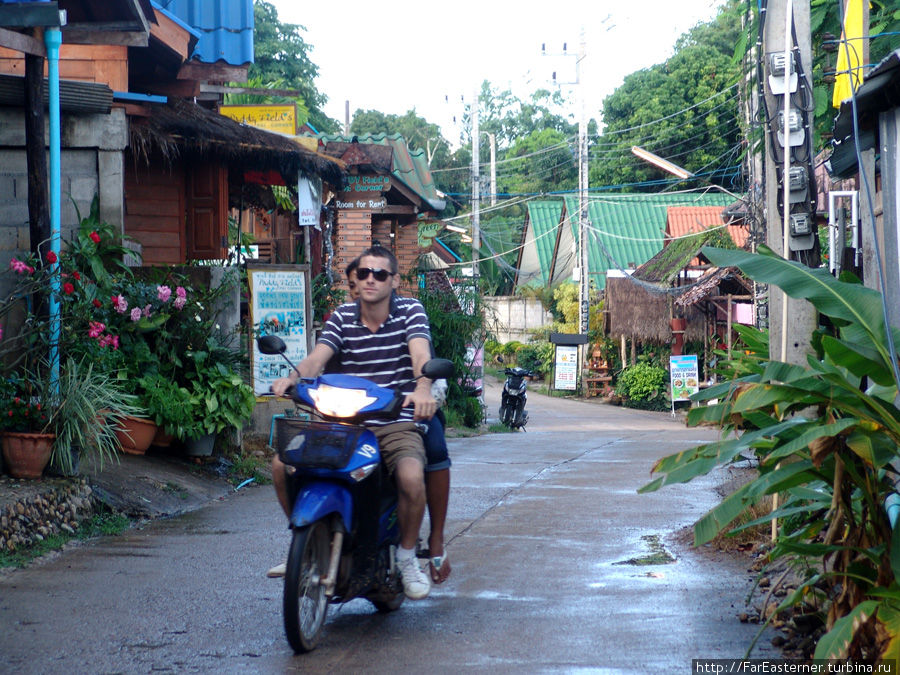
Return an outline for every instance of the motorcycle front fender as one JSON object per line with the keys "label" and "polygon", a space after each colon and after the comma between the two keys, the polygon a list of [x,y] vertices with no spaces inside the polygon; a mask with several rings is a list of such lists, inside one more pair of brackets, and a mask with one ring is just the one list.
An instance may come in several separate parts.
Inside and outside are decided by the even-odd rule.
{"label": "motorcycle front fender", "polygon": [[345,531],[350,531],[352,522],[352,496],[348,488],[335,483],[327,482],[319,482],[305,485],[301,488],[294,502],[290,521],[293,527],[303,527],[334,513],[338,514],[342,520]]}

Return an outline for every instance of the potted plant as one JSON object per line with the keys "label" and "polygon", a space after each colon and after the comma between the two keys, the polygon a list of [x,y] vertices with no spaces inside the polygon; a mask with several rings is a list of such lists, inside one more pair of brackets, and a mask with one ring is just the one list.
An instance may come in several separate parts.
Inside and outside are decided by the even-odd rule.
{"label": "potted plant", "polygon": [[49,390],[44,380],[34,374],[22,375],[14,373],[0,382],[0,403],[2,410],[0,425],[3,458],[8,473],[15,478],[40,478],[50,458],[54,442],[53,424],[56,411],[51,404]]}
{"label": "potted plant", "polygon": [[148,417],[158,425],[159,429],[154,445],[168,445],[165,441],[161,442],[160,433],[169,436],[169,443],[174,438],[185,439],[188,435],[188,431],[192,426],[194,421],[191,392],[185,387],[178,384],[173,378],[157,373],[151,373],[139,379],[139,387],[142,392],[141,403],[147,409]]}
{"label": "potted plant", "polygon": [[211,453],[215,435],[229,429],[241,429],[251,417],[255,404],[255,396],[252,389],[228,361],[235,358],[229,350],[219,347],[205,352],[191,354],[195,369],[192,387],[192,406],[193,424],[187,429],[187,438],[195,440],[203,439],[202,443],[194,445],[194,449],[188,448],[189,453],[206,455]]}
{"label": "potted plant", "polygon": [[73,475],[78,473],[80,459],[96,459],[101,469],[105,461],[114,459],[119,445],[115,430],[130,416],[140,416],[145,413],[137,404],[136,398],[123,392],[118,382],[90,360],[76,361],[70,358],[61,369],[56,400],[56,410],[52,426],[56,436],[51,459],[51,467],[63,475]]}

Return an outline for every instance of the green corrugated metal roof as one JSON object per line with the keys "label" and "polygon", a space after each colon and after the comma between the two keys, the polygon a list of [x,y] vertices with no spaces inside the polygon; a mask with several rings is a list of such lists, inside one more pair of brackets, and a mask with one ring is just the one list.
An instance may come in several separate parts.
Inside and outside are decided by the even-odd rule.
{"label": "green corrugated metal roof", "polygon": [[524,235],[524,245],[520,259],[520,266],[517,285],[548,285],[556,238],[555,233],[560,221],[563,203],[559,200],[540,200],[527,203],[528,215],[528,226]]}
{"label": "green corrugated metal roof", "polygon": [[[619,267],[625,268],[631,263],[641,265],[661,250],[666,224],[668,206],[726,206],[735,200],[731,197],[722,193],[686,194],[612,194],[601,197],[590,197],[588,204],[588,215],[593,234],[589,239],[589,271],[597,288],[605,288],[607,269]],[[577,241],[579,199],[575,196],[568,196],[564,199],[572,235]],[[567,253],[562,250],[558,255],[558,259]]]}
{"label": "green corrugated metal roof", "polygon": [[[388,146],[392,148],[392,175],[401,181],[436,210],[443,210],[446,202],[438,196],[425,151],[421,150],[410,150],[405,139],[399,134],[376,134],[372,135],[356,136],[359,143],[368,143]],[[321,134],[319,137],[326,146],[330,141],[350,143],[353,137],[347,137],[337,134]]]}

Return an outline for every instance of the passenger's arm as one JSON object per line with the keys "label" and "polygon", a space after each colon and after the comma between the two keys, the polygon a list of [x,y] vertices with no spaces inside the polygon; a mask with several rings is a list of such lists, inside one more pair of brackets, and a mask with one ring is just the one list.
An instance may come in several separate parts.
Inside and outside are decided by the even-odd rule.
{"label": "passenger's arm", "polygon": [[[431,393],[432,380],[424,377],[417,380],[416,387],[413,393],[407,396],[404,405],[414,404],[414,420],[430,419],[434,415],[437,409],[437,404]],[[416,377],[421,374],[423,366],[431,357],[430,343],[426,338],[417,337],[409,339],[408,346],[412,362],[413,373]]]}

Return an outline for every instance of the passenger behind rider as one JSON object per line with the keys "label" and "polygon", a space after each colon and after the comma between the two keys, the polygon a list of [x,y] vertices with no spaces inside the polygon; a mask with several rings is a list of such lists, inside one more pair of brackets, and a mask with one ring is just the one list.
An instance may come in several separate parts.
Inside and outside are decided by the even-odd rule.
{"label": "passenger behind rider", "polygon": [[[416,600],[426,597],[430,590],[429,578],[419,568],[415,555],[415,548],[426,505],[424,476],[425,454],[421,435],[416,431],[413,422],[429,420],[436,411],[436,403],[431,393],[432,382],[425,377],[411,382],[431,355],[430,329],[423,307],[416,299],[398,297],[393,292],[399,285],[397,261],[392,252],[380,246],[372,246],[363,253],[356,271],[356,285],[360,296],[357,302],[340,305],[329,318],[315,347],[287,378],[278,378],[272,385],[272,391],[280,396],[301,377],[315,377],[321,373],[333,355],[340,355],[339,369],[341,373],[363,377],[385,386],[398,382],[408,382],[403,388],[404,406],[398,421],[371,420],[370,425],[379,441],[384,462],[398,489],[397,515],[400,532],[400,545],[397,551],[397,562],[406,596]],[[280,505],[289,517],[290,507],[285,466],[276,454],[272,461],[273,480]]]}
{"label": "passenger behind rider", "polygon": [[[433,583],[442,584],[451,574],[451,567],[444,545],[444,532],[449,501],[451,462],[445,438],[445,419],[443,411],[439,408],[436,414],[428,422],[428,429],[424,436],[424,442],[426,457],[425,478],[427,507],[429,515],[430,533],[428,543],[429,570]],[[358,298],[356,270],[359,265],[360,258],[356,257],[346,266],[346,273],[350,299],[355,302]],[[446,381],[438,380],[432,392],[439,404],[442,405],[446,396]],[[326,372],[332,367],[333,359],[326,368]]]}

